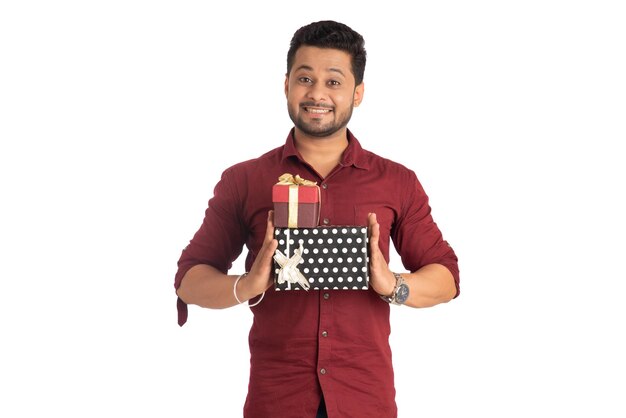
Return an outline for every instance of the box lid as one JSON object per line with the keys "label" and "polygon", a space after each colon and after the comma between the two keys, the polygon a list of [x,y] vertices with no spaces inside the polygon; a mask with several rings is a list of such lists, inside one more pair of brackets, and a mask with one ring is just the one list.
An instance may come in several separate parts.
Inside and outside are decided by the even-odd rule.
{"label": "box lid", "polygon": [[298,196],[298,203],[316,203],[320,201],[320,192],[318,186],[306,186],[302,185],[298,186],[292,185],[284,185],[274,184],[272,191],[272,202],[289,202],[289,188],[292,187],[297,188]]}

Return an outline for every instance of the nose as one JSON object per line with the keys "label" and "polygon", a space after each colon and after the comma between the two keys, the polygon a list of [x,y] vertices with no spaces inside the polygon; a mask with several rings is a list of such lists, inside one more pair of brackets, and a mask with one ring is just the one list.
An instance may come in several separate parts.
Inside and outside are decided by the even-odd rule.
{"label": "nose", "polygon": [[312,101],[319,102],[327,101],[327,97],[326,90],[323,84],[319,83],[313,83],[307,91],[307,98],[311,99]]}

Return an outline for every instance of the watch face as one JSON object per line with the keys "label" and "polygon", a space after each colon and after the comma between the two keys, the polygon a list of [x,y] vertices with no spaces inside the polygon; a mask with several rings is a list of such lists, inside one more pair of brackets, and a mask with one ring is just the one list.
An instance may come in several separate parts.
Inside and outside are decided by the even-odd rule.
{"label": "watch face", "polygon": [[396,295],[396,302],[400,304],[404,304],[408,298],[409,294],[409,287],[405,284],[403,283],[398,289]]}

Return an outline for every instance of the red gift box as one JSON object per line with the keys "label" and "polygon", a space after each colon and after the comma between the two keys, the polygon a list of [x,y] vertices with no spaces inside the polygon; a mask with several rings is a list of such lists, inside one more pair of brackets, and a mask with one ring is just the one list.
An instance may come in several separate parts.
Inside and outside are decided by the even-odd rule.
{"label": "red gift box", "polygon": [[299,175],[293,176],[287,173],[280,176],[279,181],[273,187],[272,198],[274,205],[274,224],[276,227],[293,228],[312,228],[318,226],[320,213],[320,190],[316,183],[311,181],[302,179]]}

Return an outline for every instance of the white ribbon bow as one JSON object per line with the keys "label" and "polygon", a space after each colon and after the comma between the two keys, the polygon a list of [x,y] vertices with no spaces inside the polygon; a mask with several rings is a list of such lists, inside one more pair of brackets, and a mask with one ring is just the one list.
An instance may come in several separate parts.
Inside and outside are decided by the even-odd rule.
{"label": "white ribbon bow", "polygon": [[279,264],[281,268],[279,271],[277,280],[279,284],[286,283],[293,284],[297,283],[305,290],[309,290],[310,286],[309,282],[302,274],[297,267],[302,257],[303,249],[302,243],[300,243],[300,247],[294,251],[293,257],[289,258],[283,254],[280,250],[277,249],[273,257],[275,261]]}

